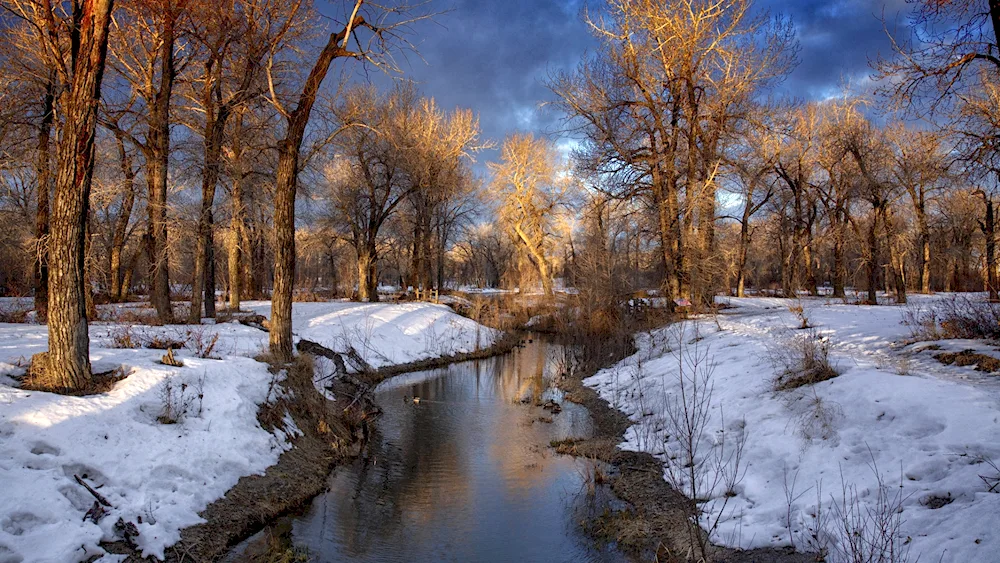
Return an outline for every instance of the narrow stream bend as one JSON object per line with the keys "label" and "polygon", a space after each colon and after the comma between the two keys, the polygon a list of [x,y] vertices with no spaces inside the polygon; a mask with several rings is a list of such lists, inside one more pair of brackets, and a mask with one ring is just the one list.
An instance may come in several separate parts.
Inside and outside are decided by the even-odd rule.
{"label": "narrow stream bend", "polygon": [[[567,402],[550,386],[559,347],[533,337],[522,347],[500,357],[390,378],[375,390],[376,400],[385,412],[377,425],[367,459],[337,468],[329,478],[329,491],[317,497],[304,514],[292,520],[293,543],[308,549],[310,559],[327,562],[355,561],[568,562],[625,561],[612,547],[599,546],[582,532],[581,521],[613,502],[599,486],[596,496],[586,484],[594,462],[556,455],[549,447],[550,440],[589,436],[590,415],[583,407]],[[554,398],[563,410],[556,415],[536,405]]]}

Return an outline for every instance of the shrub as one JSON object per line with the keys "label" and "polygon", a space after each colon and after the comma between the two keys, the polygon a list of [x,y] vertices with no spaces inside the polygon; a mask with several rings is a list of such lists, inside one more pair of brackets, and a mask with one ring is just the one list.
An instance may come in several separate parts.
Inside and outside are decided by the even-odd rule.
{"label": "shrub", "polygon": [[909,326],[913,340],[962,339],[1000,340],[1000,304],[974,300],[966,296],[955,296],[930,309],[910,308],[904,313],[903,323]]}
{"label": "shrub", "polygon": [[853,563],[904,563],[909,560],[909,549],[901,534],[903,505],[907,498],[903,492],[901,477],[898,487],[890,486],[879,471],[872,453],[869,465],[876,478],[877,483],[874,491],[859,491],[855,485],[846,483],[842,477],[842,493],[840,499],[832,499],[835,520],[833,534],[837,540],[834,551],[835,560]]}
{"label": "shrub", "polygon": [[193,386],[185,382],[176,383],[173,376],[168,376],[160,390],[161,411],[156,420],[162,424],[175,424],[181,422],[189,415],[200,416],[203,408],[204,389],[205,375],[201,376]]}
{"label": "shrub", "polygon": [[807,329],[812,327],[807,316],[805,314],[803,305],[800,303],[788,307],[789,311],[793,313],[798,318],[799,322],[799,329]]}
{"label": "shrub", "polygon": [[28,314],[32,311],[31,300],[16,299],[9,302],[0,302],[0,323],[13,323],[18,324],[27,322],[28,318]]}
{"label": "shrub", "polygon": [[811,333],[806,337],[795,338],[791,343],[769,350],[772,364],[776,371],[776,378],[774,384],[775,390],[782,391],[793,389],[832,379],[841,374],[829,357],[829,343],[827,337],[818,337],[815,333]]}
{"label": "shrub", "polygon": [[142,347],[139,337],[134,333],[132,324],[124,324],[109,328],[107,335],[110,341],[109,346],[113,348],[124,349],[132,349]]}
{"label": "shrub", "polygon": [[206,335],[205,329],[193,329],[187,332],[189,347],[194,351],[196,356],[200,358],[213,359],[220,359],[213,354],[219,339],[219,334]]}

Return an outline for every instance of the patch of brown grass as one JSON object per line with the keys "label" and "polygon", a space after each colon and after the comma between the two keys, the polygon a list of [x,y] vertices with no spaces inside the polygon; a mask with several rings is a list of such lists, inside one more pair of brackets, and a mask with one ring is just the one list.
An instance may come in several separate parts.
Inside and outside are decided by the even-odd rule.
{"label": "patch of brown grass", "polygon": [[27,322],[28,313],[30,313],[31,309],[18,308],[10,307],[12,308],[0,309],[0,323],[11,323],[18,324]]}
{"label": "patch of brown grass", "polygon": [[995,373],[1000,372],[1000,359],[970,350],[962,350],[964,351],[953,353],[941,353],[934,355],[934,358],[945,365],[954,365],[962,367],[969,366],[974,366],[977,371],[989,373]]}
{"label": "patch of brown grass", "polygon": [[777,376],[774,382],[774,388],[778,391],[786,391],[814,384],[832,379],[840,375],[839,370],[832,363],[829,358],[829,344],[823,339],[817,338],[814,334],[806,338],[797,338],[789,345],[770,350],[772,356],[771,360],[777,371]]}

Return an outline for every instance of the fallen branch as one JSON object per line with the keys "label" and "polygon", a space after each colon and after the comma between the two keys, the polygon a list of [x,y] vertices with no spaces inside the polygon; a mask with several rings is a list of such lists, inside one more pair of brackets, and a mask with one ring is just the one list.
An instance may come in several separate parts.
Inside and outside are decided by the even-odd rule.
{"label": "fallen branch", "polygon": [[75,480],[81,485],[87,489],[95,498],[99,502],[103,505],[107,507],[113,507],[104,497],[77,475],[74,475]]}

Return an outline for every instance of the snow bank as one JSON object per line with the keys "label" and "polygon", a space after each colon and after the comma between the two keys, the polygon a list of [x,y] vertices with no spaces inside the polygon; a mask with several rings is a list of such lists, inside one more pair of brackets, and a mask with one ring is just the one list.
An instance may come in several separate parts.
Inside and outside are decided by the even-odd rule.
{"label": "snow bank", "polygon": [[[293,330],[296,337],[312,341],[339,352],[345,352],[352,346],[372,366],[377,368],[461,353],[468,353],[491,346],[500,335],[499,331],[483,326],[454,312],[448,306],[426,303],[372,304],[341,301],[338,302],[293,303]],[[244,307],[270,317],[270,302],[249,302]]]}
{"label": "snow bank", "polygon": [[[679,365],[691,375],[691,359],[700,356],[710,361],[714,391],[701,452],[707,458],[724,443],[731,448],[735,437],[745,431],[744,476],[727,501],[723,485],[710,492],[704,525],[721,513],[722,519],[712,538],[718,543],[745,548],[795,544],[800,549],[834,547],[836,518],[833,502],[841,502],[845,487],[856,487],[863,510],[873,505],[878,485],[876,470],[893,496],[902,486],[902,538],[912,560],[993,562],[1000,550],[1000,494],[989,493],[980,476],[997,473],[984,460],[1000,461],[1000,379],[965,368],[945,366],[934,359],[927,345],[903,345],[910,331],[902,322],[906,308],[854,306],[821,299],[794,300],[754,298],[725,300],[734,307],[716,319],[702,319],[639,336],[639,353],[585,381],[637,423],[629,429],[623,448],[648,451],[663,459],[678,455],[679,445],[668,437],[667,405],[677,396]],[[786,350],[794,338],[825,338],[840,377],[792,391],[773,392],[774,369],[770,359]],[[802,320],[787,307],[801,303],[813,331],[796,330]],[[816,514],[827,519],[827,526],[818,526]],[[922,306],[933,306],[932,299],[920,298]]]}
{"label": "snow bank", "polygon": [[[89,397],[71,397],[0,386],[0,482],[5,490],[0,498],[0,561],[79,561],[102,552],[97,543],[115,538],[113,527],[119,518],[138,524],[138,545],[144,554],[163,558],[164,548],[178,541],[180,529],[202,522],[197,513],[236,484],[240,476],[261,473],[290,446],[283,435],[275,436],[261,429],[256,420],[257,406],[266,400],[272,378],[265,365],[246,357],[227,354],[219,360],[195,358],[188,350],[176,354],[186,365],[176,368],[158,364],[161,350],[105,348],[102,327],[92,327],[92,359],[96,370],[122,366],[129,375],[108,393]],[[0,325],[0,369],[10,373],[18,359],[45,348],[45,326]],[[74,478],[81,477],[113,505],[97,525],[83,517],[96,501]],[[221,341],[221,349],[237,349],[250,345],[233,334],[238,333],[247,341],[259,339],[249,328],[228,324],[216,331],[231,337]],[[168,384],[178,422],[161,424]],[[169,333],[177,328],[149,329]]]}
{"label": "snow bank", "polygon": [[[0,520],[0,563],[81,561],[103,553],[98,543],[116,538],[113,525],[121,518],[138,525],[138,545],[146,556],[163,557],[165,548],[178,541],[181,529],[202,522],[198,513],[236,484],[242,475],[260,474],[290,447],[289,437],[280,431],[273,435],[260,427],[256,417],[260,403],[274,399],[275,381],[265,365],[250,359],[267,347],[267,333],[235,323],[218,325],[153,327],[118,323],[94,323],[90,327],[92,364],[96,373],[122,367],[128,375],[108,393],[83,398],[19,390],[9,376],[21,374],[31,355],[47,348],[46,326],[23,324],[0,324]],[[457,315],[445,307],[425,304],[295,303],[293,329],[298,335],[335,348],[351,344],[376,367],[475,349],[490,344],[498,333]],[[217,335],[212,359],[197,358],[191,344],[175,354],[185,365],[173,368],[159,363],[163,350],[114,348],[128,335],[135,343],[163,340],[209,342]],[[113,506],[97,525],[83,517],[96,501],[75,479],[76,475],[92,486]],[[163,424],[166,391],[170,387],[177,423]],[[268,314],[269,303],[252,303],[254,309]]]}

